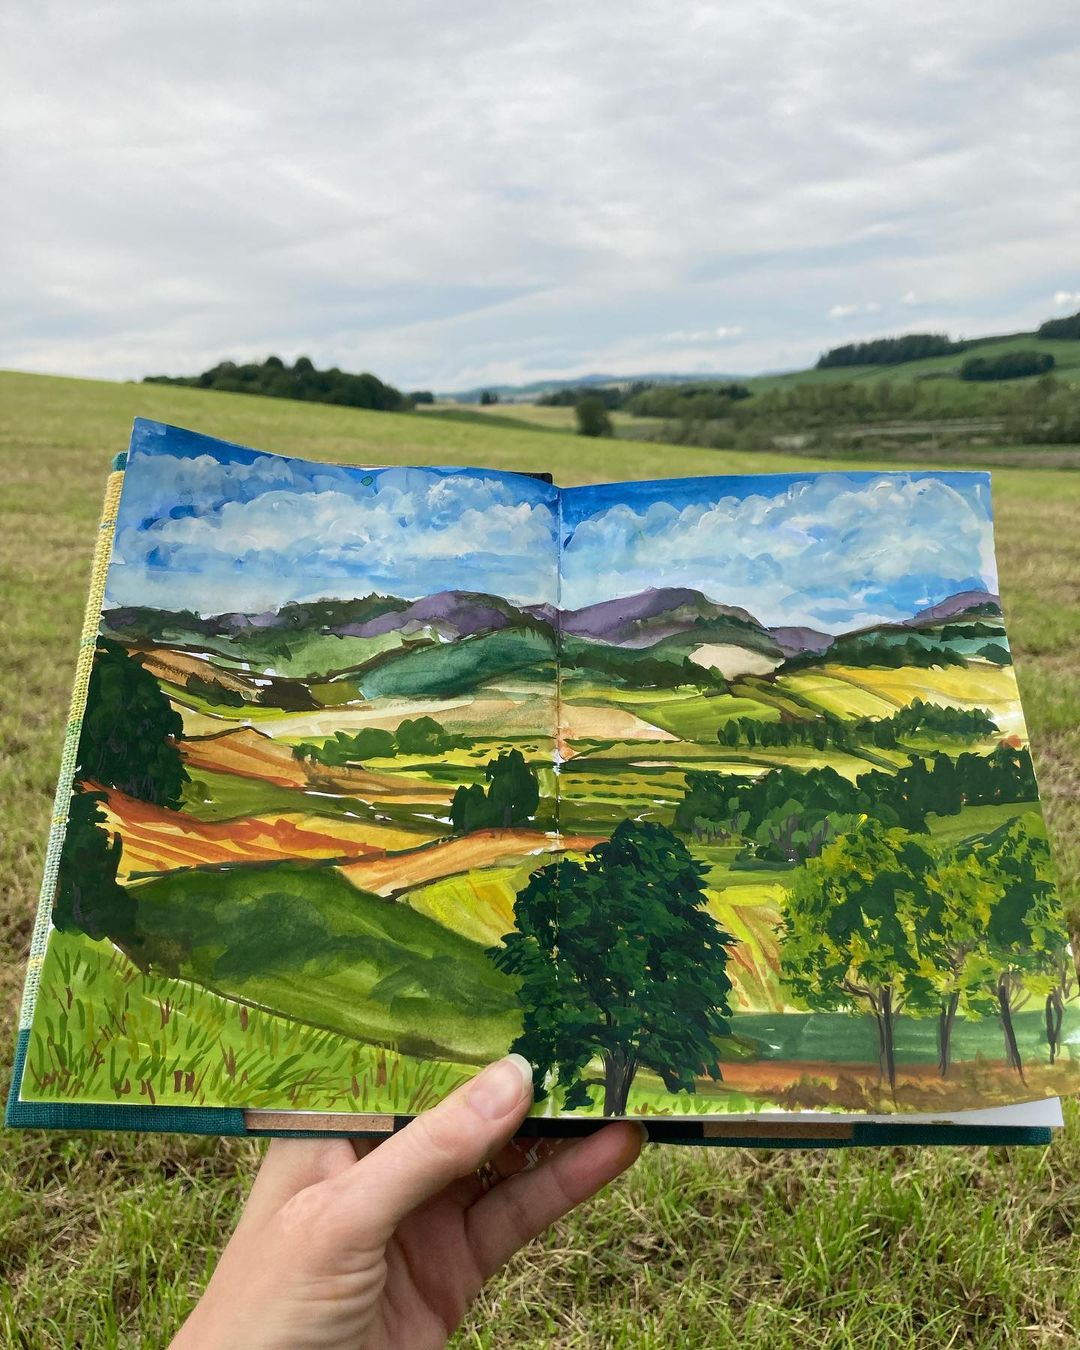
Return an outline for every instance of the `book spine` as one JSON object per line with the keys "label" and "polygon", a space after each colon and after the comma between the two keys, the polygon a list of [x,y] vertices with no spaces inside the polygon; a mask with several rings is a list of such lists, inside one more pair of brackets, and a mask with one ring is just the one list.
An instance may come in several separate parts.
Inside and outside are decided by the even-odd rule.
{"label": "book spine", "polygon": [[20,1031],[28,1030],[31,1024],[41,970],[48,938],[59,867],[66,831],[78,749],[99,628],[107,573],[112,552],[120,495],[124,478],[123,468],[115,467],[108,478],[91,571],[89,591],[80,640],[70,707],[65,733],[25,983],[19,1023]]}

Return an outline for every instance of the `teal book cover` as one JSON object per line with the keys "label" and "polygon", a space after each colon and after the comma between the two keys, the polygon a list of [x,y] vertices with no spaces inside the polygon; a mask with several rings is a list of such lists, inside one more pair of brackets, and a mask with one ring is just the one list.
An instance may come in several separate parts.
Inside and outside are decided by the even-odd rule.
{"label": "teal book cover", "polygon": [[989,475],[969,472],[812,472],[559,487],[540,475],[461,467],[351,467],[262,453],[142,420],[108,484],[27,978],[9,1125],[247,1132],[385,1133],[437,1101],[489,1061],[514,1050],[535,1066],[535,1133],[580,1133],[604,1118],[639,1117],[657,1140],[792,1146],[1046,1140],[1080,1074],[1076,975],[1055,883],[995,572]]}

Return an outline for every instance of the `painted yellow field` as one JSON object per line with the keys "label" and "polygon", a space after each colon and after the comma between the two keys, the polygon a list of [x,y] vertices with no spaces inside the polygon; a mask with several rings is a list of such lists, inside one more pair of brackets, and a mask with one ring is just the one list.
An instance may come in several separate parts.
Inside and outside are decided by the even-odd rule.
{"label": "painted yellow field", "polygon": [[872,717],[886,717],[892,714],[902,701],[875,692],[855,679],[844,677],[834,673],[837,668],[830,668],[830,673],[819,671],[782,675],[776,680],[779,687],[825,711],[843,716]]}
{"label": "painted yellow field", "polygon": [[488,867],[460,875],[450,876],[408,891],[400,897],[401,901],[446,927],[486,946],[496,946],[514,926],[513,909],[517,893],[525,886],[529,873],[537,867],[538,858],[532,857],[525,862],[503,867]]}
{"label": "painted yellow field", "polygon": [[[513,694],[500,690],[478,699],[467,695],[443,698],[378,698],[347,705],[300,712],[284,712],[267,719],[259,719],[261,728],[283,742],[317,740],[341,732],[354,732],[366,727],[395,730],[405,718],[432,717],[450,732],[467,731],[482,736],[486,727],[495,736],[506,734],[551,735],[554,721],[554,698],[538,696],[535,690],[530,694]],[[199,712],[181,709],[186,735],[203,734],[208,730],[220,730],[220,723]]]}
{"label": "painted yellow field", "polygon": [[1020,737],[1026,744],[1028,737],[1014,672],[1011,667],[973,660],[965,666],[928,669],[906,667],[895,669],[850,667],[839,665],[824,667],[825,672],[891,700],[895,706],[906,706],[916,697],[961,708],[985,707],[989,709],[1003,735]]}

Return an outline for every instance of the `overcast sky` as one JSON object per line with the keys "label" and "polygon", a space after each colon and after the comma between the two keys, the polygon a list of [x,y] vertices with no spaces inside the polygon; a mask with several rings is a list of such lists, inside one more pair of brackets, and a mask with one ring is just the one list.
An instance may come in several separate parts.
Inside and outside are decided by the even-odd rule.
{"label": "overcast sky", "polygon": [[1075,2],[795,0],[589,0],[505,4],[498,0],[337,0],[333,3],[7,0],[0,12],[1,214],[0,367],[111,377],[197,372],[220,359],[308,353],[317,363],[369,369],[405,387],[451,388],[597,371],[753,371],[801,366],[835,343],[903,330],[1010,331],[1080,308],[1080,33]]}

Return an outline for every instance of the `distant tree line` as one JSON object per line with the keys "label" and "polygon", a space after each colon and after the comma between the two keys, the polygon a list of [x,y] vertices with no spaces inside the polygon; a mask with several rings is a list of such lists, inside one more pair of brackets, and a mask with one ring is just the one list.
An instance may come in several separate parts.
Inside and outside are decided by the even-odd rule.
{"label": "distant tree line", "polygon": [[794,865],[816,855],[857,817],[867,814],[914,832],[925,832],[928,814],[955,815],[965,806],[1035,801],[1037,792],[1029,750],[1002,745],[988,755],[965,752],[954,758],[942,752],[916,758],[895,773],[876,770],[861,775],[853,782],[829,767],[801,771],[785,764],[757,778],[706,772],[687,772],[685,793],[675,812],[675,827],[704,841],[721,842],[742,838],[747,856]]}
{"label": "distant tree line", "polygon": [[1016,379],[1047,374],[1055,367],[1055,357],[1051,354],[1025,349],[987,357],[972,357],[965,361],[960,369],[960,378],[967,381],[992,381]]}
{"label": "distant tree line", "polygon": [[970,342],[954,341],[944,334],[908,334],[903,336],[882,338],[842,345],[829,350],[820,356],[816,364],[817,369],[872,365],[893,365],[911,361],[960,353],[970,346]]}
{"label": "distant tree line", "polygon": [[[848,665],[894,669],[906,667],[935,668],[967,665],[964,657],[943,643],[937,643],[914,634],[898,640],[890,640],[880,635],[855,633],[839,637],[828,647],[828,657],[830,661]],[[815,664],[820,658],[811,651],[790,658],[784,665],[788,669]]]}
{"label": "distant tree line", "polygon": [[903,738],[925,733],[973,740],[995,735],[998,729],[987,709],[964,709],[939,706],[916,698],[911,704],[884,718],[847,719],[825,710],[814,718],[767,721],[746,717],[730,717],[717,731],[718,741],[730,747],[777,747],[801,745],[823,750],[829,747],[842,750],[854,750],[866,745],[894,749]]}
{"label": "distant tree line", "polygon": [[449,733],[434,719],[427,715],[414,719],[403,719],[395,731],[373,727],[364,727],[353,733],[338,731],[331,737],[317,743],[300,742],[294,745],[292,753],[295,758],[337,767],[374,758],[385,758],[399,755],[437,755],[464,744],[463,738]]}
{"label": "distant tree line", "polygon": [[1043,322],[1037,330],[1037,336],[1046,339],[1057,339],[1076,340],[1080,339],[1080,311],[1070,316],[1052,319]]}
{"label": "distant tree line", "polygon": [[652,387],[652,382],[642,380],[633,382],[626,386],[614,385],[598,385],[566,386],[546,392],[538,397],[537,402],[538,406],[567,407],[576,407],[585,397],[596,397],[608,411],[622,409],[630,398]]}
{"label": "distant tree line", "polygon": [[658,656],[636,650],[582,643],[575,645],[573,652],[574,665],[579,670],[592,670],[615,678],[625,687],[635,689],[672,688],[685,685],[725,692],[729,686],[719,671],[698,664],[680,653]]}
{"label": "distant tree line", "polygon": [[231,361],[224,361],[199,375],[189,377],[147,376],[144,382],[177,385],[237,393],[243,393],[383,411],[400,411],[411,407],[414,400],[370,373],[350,374],[335,367],[322,371],[318,370],[307,356],[300,356],[291,367],[277,356],[271,355],[264,362],[239,364]]}
{"label": "distant tree line", "polygon": [[627,397],[623,405],[627,411],[636,416],[685,419],[699,421],[725,417],[730,414],[732,405],[751,398],[751,392],[746,385],[736,382],[703,381],[683,384],[654,384]]}

